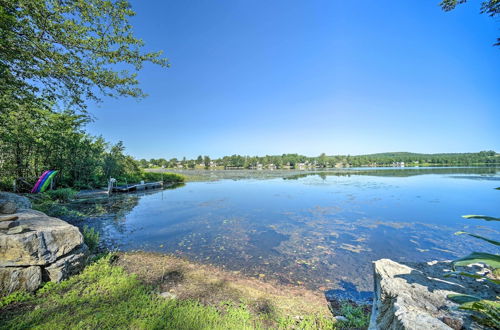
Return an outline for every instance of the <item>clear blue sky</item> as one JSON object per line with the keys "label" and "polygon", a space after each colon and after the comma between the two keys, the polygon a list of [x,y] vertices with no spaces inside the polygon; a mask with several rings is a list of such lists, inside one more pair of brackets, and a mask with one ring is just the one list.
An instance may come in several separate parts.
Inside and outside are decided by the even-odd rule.
{"label": "clear blue sky", "polygon": [[138,158],[196,157],[200,154],[217,157],[236,153],[254,155],[297,153],[314,156],[324,152],[328,154],[358,154],[390,151],[435,152],[464,152],[492,149],[500,152],[500,48],[492,46],[500,32],[500,22],[479,13],[479,1],[472,1],[447,14],[438,7],[439,0],[362,0],[358,1],[326,0],[207,0],[147,1],[131,0],[137,15],[132,21],[137,35],[145,40],[148,50],[164,50],[171,63],[171,68],[163,70],[149,64],[140,74],[141,86],[150,97],[139,101],[130,98],[110,99],[88,109],[97,120],[89,126],[90,132],[114,142],[123,139],[128,153]]}

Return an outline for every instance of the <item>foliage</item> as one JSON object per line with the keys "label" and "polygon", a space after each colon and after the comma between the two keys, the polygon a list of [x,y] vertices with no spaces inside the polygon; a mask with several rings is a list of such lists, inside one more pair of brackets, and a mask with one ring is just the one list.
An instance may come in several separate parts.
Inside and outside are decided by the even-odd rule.
{"label": "foliage", "polygon": [[458,231],[460,232],[456,232],[455,235],[463,235],[463,234],[480,239],[495,245],[500,246],[500,242],[499,242],[495,240],[489,239],[482,236],[471,233],[466,232],[462,231]]}
{"label": "foliage", "polygon": [[214,168],[222,167],[229,168],[256,168],[259,164],[268,169],[269,165],[273,165],[277,168],[293,168],[300,164],[312,168],[331,168],[337,166],[396,166],[403,161],[406,166],[428,166],[432,165],[437,166],[479,165],[500,164],[500,155],[493,151],[483,151],[475,153],[458,153],[424,154],[402,152],[373,154],[353,156],[349,155],[334,155],[330,156],[323,154],[316,157],[309,157],[297,154],[292,154],[257,156],[247,156],[237,155],[227,156],[217,159],[211,159],[207,156],[189,160],[185,159],[179,160],[176,157],[169,160],[163,158],[146,160],[145,158],[138,161],[142,168],[158,167],[171,168]]}
{"label": "foliage", "polygon": [[175,173],[165,173],[147,172],[143,172],[142,175],[142,179],[146,181],[153,182],[160,181],[162,180],[167,183],[181,183],[185,181],[185,177],[182,175]]}
{"label": "foliage", "polygon": [[10,304],[23,302],[31,300],[33,297],[30,293],[23,291],[16,291],[8,295],[0,298],[0,308],[1,308]]}
{"label": "foliage", "polygon": [[[482,14],[486,14],[492,17],[496,17],[500,15],[500,1],[496,0],[486,0],[481,2],[481,7],[480,11]],[[443,0],[440,4],[443,10],[448,11],[455,9],[457,5],[462,4],[467,2],[467,0]],[[497,40],[496,46],[500,46],[500,37]]]}
{"label": "foliage", "polygon": [[[452,294],[447,297],[460,305],[460,309],[472,311],[478,315],[472,315],[476,321],[486,326],[494,328],[500,328],[500,302],[482,299],[474,296],[458,294]],[[454,267],[461,266],[465,266],[477,263],[483,264],[490,268],[494,276],[497,276],[500,266],[500,255],[481,252],[474,252],[469,255],[453,261],[453,272],[448,276],[459,275],[475,278],[481,280],[487,280],[496,284],[500,284],[499,280],[490,278],[486,276],[477,274],[470,274],[466,272],[457,272]],[[471,233],[460,231],[454,235],[461,235],[465,234],[482,240],[494,245],[499,246],[500,242]],[[481,215],[466,215],[462,218],[471,219],[479,219],[489,221],[500,221],[500,218]]]}
{"label": "foliage", "polygon": [[490,217],[492,216],[478,215],[464,215],[463,218],[470,219],[480,219],[488,221],[500,221],[500,218]]}
{"label": "foliage", "polygon": [[341,322],[340,327],[341,328],[354,329],[352,328],[360,329],[367,328],[369,324],[369,319],[370,315],[364,311],[364,307],[351,304],[352,303],[343,303],[341,306],[340,315],[347,317],[347,321]]}
{"label": "foliage", "polygon": [[318,329],[333,329],[334,325],[331,319],[308,316],[299,321],[290,317],[277,320],[270,320],[254,314],[243,304],[203,305],[195,300],[164,299],[143,284],[134,275],[129,275],[120,267],[112,265],[110,261],[112,256],[107,256],[90,265],[80,274],[60,283],[45,286],[34,295],[26,297],[27,308],[8,308],[0,309],[0,329],[42,328],[47,329],[72,328],[119,328],[148,329],[152,328],[185,329],[243,329],[268,328],[269,322],[275,323],[277,328]]}
{"label": "foliage", "polygon": [[129,20],[135,14],[127,0],[89,0],[85,1],[71,0],[64,1],[48,0],[0,0],[0,69],[7,85],[21,87],[29,92],[50,100],[65,100],[78,107],[83,108],[85,99],[98,99],[96,90],[105,95],[124,95],[136,97],[145,95],[138,87],[136,73],[128,71],[128,67],[136,71],[141,69],[144,63],[150,62],[164,67],[168,65],[167,60],[161,57],[161,52],[148,53],[143,51],[144,42],[134,36]]}
{"label": "foliage", "polygon": [[48,169],[58,169],[58,174],[55,178],[57,185],[64,187],[84,188],[95,187],[105,185],[110,175],[119,179],[136,176],[140,182],[141,171],[136,161],[124,153],[123,143],[119,142],[111,146],[101,138],[91,136],[83,130],[88,121],[88,117],[70,111],[56,112],[49,109],[32,108],[28,109],[20,107],[16,110],[7,110],[0,112],[0,169],[2,175],[0,179],[0,188],[11,189],[13,180],[17,181],[18,191],[29,191],[41,173]]}
{"label": "foliage", "polygon": [[61,202],[67,202],[74,198],[78,191],[71,188],[59,188],[61,189],[49,190],[42,194],[51,200]]}
{"label": "foliage", "polygon": [[145,96],[138,86],[135,72],[141,69],[144,63],[152,63],[168,67],[167,60],[161,57],[161,53],[143,52],[143,41],[134,36],[129,20],[134,14],[127,0],[64,0],[0,0],[0,124],[0,190],[11,190],[15,181],[16,191],[29,191],[41,173],[49,169],[59,170],[56,178],[58,185],[64,187],[87,188],[105,185],[110,175],[118,178],[135,175],[139,178],[140,172],[137,163],[130,157],[123,154],[124,148],[121,142],[113,146],[108,144],[100,137],[95,137],[86,133],[84,127],[92,119],[85,111],[85,100],[99,100],[99,95],[114,96],[122,95],[136,97]]}
{"label": "foliage", "polygon": [[89,227],[85,225],[82,232],[84,239],[85,244],[89,247],[89,249],[92,253],[96,252],[99,244],[100,236],[98,232],[93,227]]}

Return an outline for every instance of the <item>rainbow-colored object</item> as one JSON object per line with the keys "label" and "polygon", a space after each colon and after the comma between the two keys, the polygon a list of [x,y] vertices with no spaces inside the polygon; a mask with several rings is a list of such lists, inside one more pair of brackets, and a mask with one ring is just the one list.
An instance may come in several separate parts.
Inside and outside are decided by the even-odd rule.
{"label": "rainbow-colored object", "polygon": [[37,193],[44,192],[58,171],[56,170],[48,170],[50,171],[45,171],[40,177],[34,186],[31,192],[32,193]]}

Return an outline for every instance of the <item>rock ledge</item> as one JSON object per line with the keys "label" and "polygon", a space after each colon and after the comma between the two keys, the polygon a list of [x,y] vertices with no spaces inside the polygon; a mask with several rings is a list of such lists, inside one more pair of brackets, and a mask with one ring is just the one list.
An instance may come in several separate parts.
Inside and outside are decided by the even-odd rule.
{"label": "rock ledge", "polygon": [[5,192],[0,192],[0,241],[0,297],[16,290],[34,291],[40,286],[43,280],[58,282],[81,270],[85,264],[88,254],[88,249],[78,228],[69,224],[61,219],[50,217],[41,212],[30,209],[31,205],[28,198]]}
{"label": "rock ledge", "polygon": [[[474,323],[466,312],[457,309],[458,305],[447,299],[447,295],[456,293],[473,295],[488,299],[493,299],[500,294],[498,287],[488,282],[481,282],[471,278],[462,276],[454,277],[444,277],[445,274],[451,270],[451,264],[447,262],[411,263],[401,264],[388,259],[382,259],[374,262],[374,300],[369,329],[420,329],[424,330],[433,329],[484,329],[479,325]],[[473,266],[475,271],[484,270],[479,266]]]}

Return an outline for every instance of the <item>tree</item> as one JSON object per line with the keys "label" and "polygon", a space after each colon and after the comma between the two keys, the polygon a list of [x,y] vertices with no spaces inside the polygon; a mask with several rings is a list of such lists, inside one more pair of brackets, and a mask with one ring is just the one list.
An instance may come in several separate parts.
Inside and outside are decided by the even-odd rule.
{"label": "tree", "polygon": [[206,168],[208,168],[210,166],[210,162],[211,160],[209,156],[204,156],[203,161]]}
{"label": "tree", "polygon": [[[480,10],[481,14],[486,14],[492,17],[496,17],[500,15],[500,0],[486,0],[481,3],[481,8]],[[443,10],[448,11],[455,9],[457,5],[462,4],[467,2],[467,0],[443,0],[440,4]],[[497,38],[497,43],[496,41],[495,46],[500,46],[500,38]]]}
{"label": "tree", "polygon": [[143,52],[143,41],[135,37],[128,19],[135,14],[127,0],[0,0],[0,86],[3,91],[10,91],[18,97],[43,97],[51,101],[65,100],[69,105],[84,109],[86,99],[100,100],[100,95],[141,97],[145,95],[138,85],[135,71],[140,70],[144,63],[150,62],[164,67],[168,67],[168,61],[161,56],[162,52]]}

